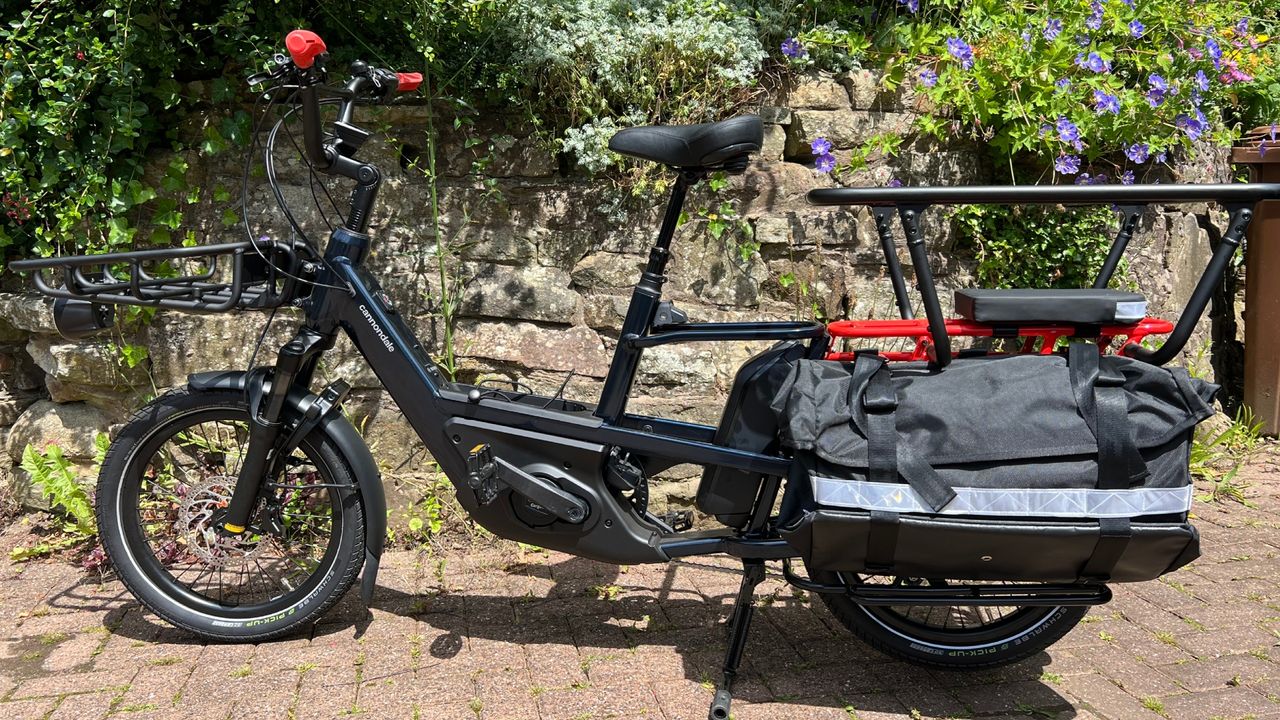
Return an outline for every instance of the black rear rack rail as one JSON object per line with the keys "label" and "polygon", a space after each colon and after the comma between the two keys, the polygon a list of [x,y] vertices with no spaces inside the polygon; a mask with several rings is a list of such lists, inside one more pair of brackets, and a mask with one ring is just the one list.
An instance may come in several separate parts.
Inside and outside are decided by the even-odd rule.
{"label": "black rear rack rail", "polygon": [[902,271],[896,257],[889,216],[896,211],[905,232],[908,250],[936,353],[936,365],[944,368],[951,360],[950,341],[920,228],[920,215],[933,205],[997,204],[1002,205],[1042,204],[1072,206],[1110,204],[1123,214],[1120,230],[1093,287],[1106,288],[1133,234],[1138,219],[1147,205],[1215,202],[1229,213],[1230,221],[1171,334],[1161,346],[1153,350],[1133,344],[1123,347],[1124,354],[1152,364],[1163,365],[1182,352],[1238,246],[1243,242],[1257,202],[1280,199],[1280,183],[1233,183],[1229,184],[1046,186],[1014,186],[831,188],[811,190],[807,195],[810,204],[826,206],[871,206],[901,317],[909,319],[912,311]]}
{"label": "black rear rack rail", "polygon": [[267,309],[279,307],[295,297],[299,256],[291,244],[275,241],[243,241],[215,245],[153,249],[92,255],[51,257],[10,262],[10,270],[32,273],[32,282],[37,291],[49,297],[108,305],[127,305],[212,313],[243,309]]}

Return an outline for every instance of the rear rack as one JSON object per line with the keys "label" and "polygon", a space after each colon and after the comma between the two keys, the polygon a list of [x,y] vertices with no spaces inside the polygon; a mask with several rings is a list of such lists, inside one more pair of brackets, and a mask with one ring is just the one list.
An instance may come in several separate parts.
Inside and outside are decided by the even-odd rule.
{"label": "rear rack", "polygon": [[15,261],[8,266],[12,270],[32,273],[33,286],[39,293],[55,298],[111,305],[128,305],[211,313],[242,309],[267,309],[281,306],[295,296],[298,258],[293,245],[276,241],[243,241],[215,245],[145,250],[93,255],[55,257]]}
{"label": "rear rack", "polygon": [[[891,327],[899,335],[913,336],[928,343],[928,357],[942,368],[954,358],[950,348],[951,334],[974,335],[972,324],[957,325],[943,316],[921,229],[921,213],[935,205],[999,204],[1006,205],[1039,204],[1083,205],[1110,204],[1124,215],[1119,230],[1093,288],[1106,289],[1133,235],[1138,220],[1148,205],[1216,202],[1229,213],[1229,222],[1176,324],[1169,329],[1146,325],[1147,334],[1170,333],[1163,345],[1153,350],[1142,346],[1131,334],[1117,352],[1156,365],[1164,365],[1183,350],[1237,249],[1244,240],[1256,203],[1280,199],[1280,183],[1236,183],[1226,184],[1064,186],[1000,186],[881,188],[829,188],[812,190],[806,195],[811,204],[826,206],[870,206],[901,318],[909,324]],[[916,322],[890,227],[895,214],[901,223],[925,315],[924,336]],[[860,325],[839,327],[832,335],[851,337],[877,337],[873,321]]]}

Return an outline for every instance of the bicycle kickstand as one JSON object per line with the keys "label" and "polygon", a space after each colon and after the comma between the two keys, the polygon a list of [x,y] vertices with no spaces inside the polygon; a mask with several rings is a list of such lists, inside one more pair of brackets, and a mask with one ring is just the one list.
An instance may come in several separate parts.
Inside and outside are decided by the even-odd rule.
{"label": "bicycle kickstand", "polygon": [[729,641],[724,663],[722,681],[712,701],[709,712],[709,720],[727,720],[730,716],[730,707],[732,699],[732,686],[737,674],[747,640],[750,626],[754,612],[753,598],[755,589],[765,576],[764,560],[756,559],[745,559],[743,575],[733,612],[728,623]]}

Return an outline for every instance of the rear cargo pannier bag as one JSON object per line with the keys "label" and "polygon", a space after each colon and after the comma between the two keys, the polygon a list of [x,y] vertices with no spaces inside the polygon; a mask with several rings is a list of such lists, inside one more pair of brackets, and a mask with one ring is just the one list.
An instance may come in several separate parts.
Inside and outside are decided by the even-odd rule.
{"label": "rear cargo pannier bag", "polygon": [[1100,356],[1094,344],[1071,344],[1066,355],[1021,355],[960,358],[942,370],[914,363],[889,366],[877,354],[860,354],[853,363],[799,359],[771,404],[779,419],[781,443],[798,461],[784,497],[779,531],[812,569],[969,580],[1080,581],[1143,581],[1174,570],[1199,556],[1197,532],[1186,520],[1193,494],[1188,452],[1195,424],[1211,416],[1216,386],[1191,377],[1183,369],[1166,369],[1121,356]]}

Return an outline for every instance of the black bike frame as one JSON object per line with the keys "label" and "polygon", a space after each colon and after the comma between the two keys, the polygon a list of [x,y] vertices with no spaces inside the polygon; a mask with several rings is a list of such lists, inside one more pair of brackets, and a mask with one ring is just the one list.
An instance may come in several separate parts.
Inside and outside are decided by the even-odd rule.
{"label": "black bike frame", "polygon": [[[644,349],[669,343],[703,341],[808,341],[810,356],[820,357],[828,347],[825,325],[814,322],[698,323],[656,324],[669,249],[687,188],[702,177],[698,171],[685,171],[679,177],[649,261],[633,293],[609,373],[596,406],[451,382],[435,365],[378,282],[363,266],[372,240],[365,231],[367,208],[353,207],[347,225],[332,232],[299,333],[282,348],[273,371],[256,375],[258,390],[250,445],[225,522],[230,530],[247,525],[261,478],[268,475],[269,452],[281,430],[281,411],[290,389],[308,391],[317,362],[342,330],[361,353],[455,488],[464,508],[495,534],[616,563],[661,562],[677,556],[715,552],[755,558],[780,558],[794,554],[766,527],[780,480],[791,470],[788,458],[739,450],[714,443],[715,427],[627,413],[626,405]],[[604,482],[608,450],[644,459],[645,467],[662,468],[682,463],[732,468],[774,478],[762,484],[757,511],[743,531],[673,533],[608,490]],[[576,452],[590,467],[572,467],[573,478],[544,473],[588,501],[599,522],[577,527],[552,522],[540,529],[501,502],[483,503],[469,483],[468,452],[483,443],[503,444],[502,454],[520,456],[519,467],[551,462]],[[337,171],[354,179],[375,178],[352,198],[369,202],[376,194],[378,175],[350,165]]]}
{"label": "black bike frame", "polygon": [[[246,525],[273,446],[280,431],[281,409],[290,390],[308,392],[316,362],[343,330],[369,364],[454,487],[465,510],[495,534],[614,563],[663,562],[679,556],[722,552],[749,559],[776,559],[795,555],[770,527],[770,515],[782,480],[791,470],[790,459],[717,445],[715,427],[627,413],[626,407],[644,349],[669,343],[725,340],[806,341],[809,357],[822,357],[829,343],[824,324],[807,322],[688,323],[669,309],[658,323],[670,246],[688,188],[706,176],[706,169],[680,168],[660,231],[632,296],[599,401],[596,406],[451,382],[431,360],[377,281],[363,266],[373,240],[365,231],[382,176],[375,167],[352,160],[339,146],[323,146],[314,89],[301,91],[307,153],[316,167],[357,181],[346,226],[333,231],[298,335],[282,349],[274,370],[247,384],[251,399],[257,396],[252,441],[227,516],[228,530]],[[1130,349],[1130,353],[1161,364],[1180,351],[1245,230],[1255,202],[1280,196],[1280,185],[1202,185],[1194,186],[834,189],[809,193],[815,205],[873,205],[901,313],[911,313],[888,231],[889,207],[899,214],[941,366],[950,360],[945,324],[919,228],[920,213],[930,205],[960,203],[1119,203],[1125,214],[1120,235],[1097,282],[1104,287],[1131,237],[1142,205],[1216,200],[1230,211],[1233,219],[1172,336],[1160,350]],[[741,529],[676,533],[610,490],[605,477],[616,454],[641,459],[642,468],[659,469],[682,463],[738,469],[763,477],[749,523]],[[532,484],[546,480],[541,497],[575,496],[589,508],[589,522],[579,524],[552,517],[535,501],[495,501],[493,493],[477,493],[474,473],[478,450],[490,446]]]}

